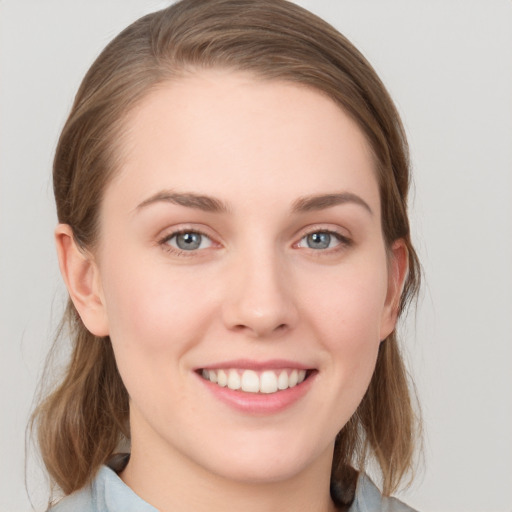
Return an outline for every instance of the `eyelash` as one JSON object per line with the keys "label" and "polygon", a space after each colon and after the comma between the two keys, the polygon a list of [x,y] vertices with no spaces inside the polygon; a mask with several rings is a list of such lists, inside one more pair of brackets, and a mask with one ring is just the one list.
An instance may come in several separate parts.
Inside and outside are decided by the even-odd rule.
{"label": "eyelash", "polygon": [[[208,239],[211,245],[215,244],[212,237],[200,230],[196,229],[180,229],[168,234],[158,241],[158,245],[164,250],[175,255],[186,257],[194,256],[206,248],[186,250],[170,245],[169,241],[178,236],[184,234],[195,234]],[[303,248],[298,245],[308,237],[315,234],[326,234],[333,237],[339,242],[335,247],[319,249],[304,247],[319,256],[326,253],[335,253],[351,246],[353,241],[335,230],[323,229],[319,227],[313,228],[301,236],[298,242],[292,245],[296,248]]]}

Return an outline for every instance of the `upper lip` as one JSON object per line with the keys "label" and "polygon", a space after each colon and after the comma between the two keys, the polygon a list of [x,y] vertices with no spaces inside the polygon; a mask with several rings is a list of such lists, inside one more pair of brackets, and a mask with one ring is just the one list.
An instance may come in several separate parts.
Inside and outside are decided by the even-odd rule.
{"label": "upper lip", "polygon": [[291,360],[281,359],[275,359],[259,361],[244,359],[238,359],[234,360],[229,360],[217,362],[196,368],[198,370],[207,369],[245,369],[258,371],[267,370],[275,370],[287,368],[293,369],[306,370],[313,369],[312,366]]}

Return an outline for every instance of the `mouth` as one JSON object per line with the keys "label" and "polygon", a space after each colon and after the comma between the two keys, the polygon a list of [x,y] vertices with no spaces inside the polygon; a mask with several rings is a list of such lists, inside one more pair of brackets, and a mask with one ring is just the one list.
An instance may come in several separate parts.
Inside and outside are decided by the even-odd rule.
{"label": "mouth", "polygon": [[272,394],[278,393],[300,385],[316,371],[294,368],[268,369],[258,371],[250,369],[230,368],[223,368],[213,369],[209,369],[199,369],[197,372],[203,379],[222,388],[227,388],[234,391],[238,391],[247,393]]}

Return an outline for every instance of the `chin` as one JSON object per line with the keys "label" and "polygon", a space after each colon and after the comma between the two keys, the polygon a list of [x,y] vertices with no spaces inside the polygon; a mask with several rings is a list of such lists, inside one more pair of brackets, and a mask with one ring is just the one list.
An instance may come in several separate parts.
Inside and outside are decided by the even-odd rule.
{"label": "chin", "polygon": [[222,478],[246,484],[268,484],[285,481],[293,478],[310,468],[320,463],[327,465],[330,472],[334,442],[330,444],[319,453],[311,447],[308,451],[306,444],[301,446],[289,439],[283,443],[279,440],[267,441],[254,439],[249,443],[233,443],[229,449],[221,454],[215,454],[207,458],[206,469]]}

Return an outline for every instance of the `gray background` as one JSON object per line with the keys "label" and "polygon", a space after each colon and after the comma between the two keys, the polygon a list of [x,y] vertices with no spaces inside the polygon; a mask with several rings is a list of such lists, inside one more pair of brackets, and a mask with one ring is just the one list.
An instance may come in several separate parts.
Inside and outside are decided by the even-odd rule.
{"label": "gray background", "polygon": [[[410,140],[415,178],[412,208],[415,241],[425,268],[426,284],[416,319],[408,320],[406,348],[423,407],[426,436],[424,468],[413,486],[401,496],[421,511],[512,511],[512,502],[512,132],[512,2],[504,0],[384,0],[314,0],[297,2],[322,16],[348,36],[371,61],[387,85],[402,114]],[[25,427],[41,368],[64,303],[65,296],[58,272],[51,233],[56,222],[50,182],[52,152],[79,82],[95,56],[118,31],[144,13],[165,6],[168,2],[145,0],[0,0],[0,411],[0,512],[31,510],[24,483],[24,445]],[[36,510],[43,510],[46,485],[33,455],[28,461],[28,482]]]}

